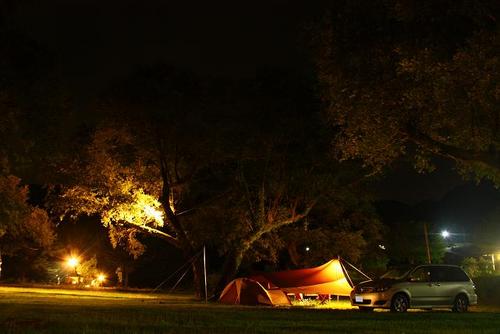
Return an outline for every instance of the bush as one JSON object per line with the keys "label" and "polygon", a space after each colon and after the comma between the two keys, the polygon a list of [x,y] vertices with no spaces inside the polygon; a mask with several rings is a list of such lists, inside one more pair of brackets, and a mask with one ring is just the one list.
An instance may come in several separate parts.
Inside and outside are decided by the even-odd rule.
{"label": "bush", "polygon": [[493,274],[492,264],[489,260],[482,258],[477,259],[473,257],[467,257],[462,262],[462,266],[468,275],[473,278],[485,276]]}

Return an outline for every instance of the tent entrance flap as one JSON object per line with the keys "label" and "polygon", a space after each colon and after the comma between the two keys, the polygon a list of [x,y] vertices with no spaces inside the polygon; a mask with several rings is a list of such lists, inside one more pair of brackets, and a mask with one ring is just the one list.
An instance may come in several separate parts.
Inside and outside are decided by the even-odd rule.
{"label": "tent entrance flap", "polygon": [[280,289],[267,290],[258,282],[252,279],[246,278],[238,278],[228,284],[220,295],[219,302],[226,304],[254,305],[283,306],[290,306],[291,303],[286,294]]}

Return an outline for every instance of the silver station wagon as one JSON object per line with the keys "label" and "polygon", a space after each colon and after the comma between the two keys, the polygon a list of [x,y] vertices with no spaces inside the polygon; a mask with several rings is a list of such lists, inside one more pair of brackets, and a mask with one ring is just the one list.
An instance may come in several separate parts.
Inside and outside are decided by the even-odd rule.
{"label": "silver station wagon", "polygon": [[460,267],[451,265],[429,265],[418,266],[411,268],[402,268],[391,270],[376,280],[367,281],[356,285],[351,294],[351,304],[363,311],[370,311],[376,308],[384,308],[396,312],[405,312],[410,308],[430,309],[435,308],[450,308],[455,312],[466,312],[469,305],[477,305],[477,297],[474,284],[464,271]]}

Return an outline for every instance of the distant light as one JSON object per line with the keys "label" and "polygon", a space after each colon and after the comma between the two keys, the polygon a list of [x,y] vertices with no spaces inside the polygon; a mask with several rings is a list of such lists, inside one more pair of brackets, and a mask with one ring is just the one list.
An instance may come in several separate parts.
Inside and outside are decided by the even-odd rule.
{"label": "distant light", "polygon": [[97,277],[97,280],[101,283],[103,283],[105,281],[106,277],[105,275],[101,273],[101,275],[100,273]]}
{"label": "distant light", "polygon": [[308,246],[304,249],[308,252],[310,251],[310,247]]}
{"label": "distant light", "polygon": [[78,258],[74,257],[69,257],[71,258],[68,258],[67,262],[68,266],[75,268],[79,263],[79,262]]}
{"label": "distant light", "polygon": [[378,247],[383,250],[387,250],[386,249],[385,245],[381,244],[379,244]]}
{"label": "distant light", "polygon": [[450,234],[447,230],[443,230],[441,233],[441,236],[445,239],[447,239],[450,235]]}

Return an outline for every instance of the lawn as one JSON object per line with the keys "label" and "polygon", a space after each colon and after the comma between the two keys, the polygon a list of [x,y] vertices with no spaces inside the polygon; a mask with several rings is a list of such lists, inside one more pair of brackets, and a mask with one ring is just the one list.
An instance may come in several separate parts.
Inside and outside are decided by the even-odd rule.
{"label": "lawn", "polygon": [[448,311],[418,311],[405,314],[393,314],[389,312],[378,312],[367,314],[351,309],[346,302],[333,302],[329,305],[318,306],[312,303],[308,303],[290,308],[247,307],[219,305],[211,303],[207,304],[193,300],[189,295],[154,295],[143,293],[126,293],[110,291],[95,291],[31,288],[0,287],[0,333],[240,333],[366,333],[500,333],[500,309],[479,307],[467,314],[455,314]]}

